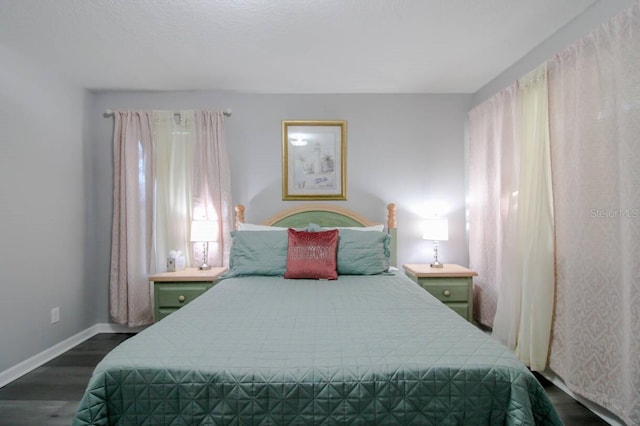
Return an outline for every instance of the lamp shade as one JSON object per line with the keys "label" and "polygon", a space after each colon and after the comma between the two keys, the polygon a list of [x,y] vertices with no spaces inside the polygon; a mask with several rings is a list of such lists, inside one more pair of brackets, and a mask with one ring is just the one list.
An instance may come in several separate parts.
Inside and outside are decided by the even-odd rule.
{"label": "lamp shade", "polygon": [[191,227],[190,242],[206,242],[217,241],[218,234],[218,230],[217,221],[196,220],[198,221],[192,221]]}
{"label": "lamp shade", "polygon": [[433,241],[448,241],[448,223],[447,219],[433,218],[425,220],[424,224],[423,233],[423,239]]}

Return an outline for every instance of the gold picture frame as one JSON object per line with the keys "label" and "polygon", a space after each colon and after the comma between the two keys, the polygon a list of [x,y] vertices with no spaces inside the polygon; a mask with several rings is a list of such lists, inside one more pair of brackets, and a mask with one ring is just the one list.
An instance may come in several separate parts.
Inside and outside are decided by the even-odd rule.
{"label": "gold picture frame", "polygon": [[347,125],[346,120],[318,121],[282,120],[282,154],[283,176],[282,184],[283,200],[346,200],[346,159]]}

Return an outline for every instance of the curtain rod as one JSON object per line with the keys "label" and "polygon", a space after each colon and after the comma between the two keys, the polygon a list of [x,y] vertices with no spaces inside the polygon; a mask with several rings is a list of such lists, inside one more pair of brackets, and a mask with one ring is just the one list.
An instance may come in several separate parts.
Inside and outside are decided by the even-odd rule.
{"label": "curtain rod", "polygon": [[[223,111],[223,115],[227,117],[229,117],[232,115],[232,111],[231,108],[227,108]],[[110,116],[114,114],[114,111],[110,109],[106,109],[108,110],[105,110],[105,116]]]}

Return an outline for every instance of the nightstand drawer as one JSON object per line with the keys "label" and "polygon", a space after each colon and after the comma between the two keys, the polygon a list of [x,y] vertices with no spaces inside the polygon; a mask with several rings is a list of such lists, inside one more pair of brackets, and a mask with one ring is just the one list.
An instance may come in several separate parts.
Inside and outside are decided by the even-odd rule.
{"label": "nightstand drawer", "polygon": [[461,303],[456,302],[452,303],[446,303],[446,306],[453,310],[466,319],[470,318],[469,309],[469,304],[467,303]]}
{"label": "nightstand drawer", "polygon": [[162,319],[172,313],[178,310],[180,308],[159,308],[155,310],[155,314],[154,319],[156,322]]}
{"label": "nightstand drawer", "polygon": [[464,278],[460,283],[456,282],[443,280],[431,279],[426,280],[420,279],[419,284],[432,295],[445,303],[461,301],[466,303],[469,299],[469,287],[466,280]]}
{"label": "nightstand drawer", "polygon": [[156,283],[154,290],[156,292],[155,297],[156,305],[158,309],[167,308],[178,308],[187,304],[210,288],[214,284],[210,283]]}

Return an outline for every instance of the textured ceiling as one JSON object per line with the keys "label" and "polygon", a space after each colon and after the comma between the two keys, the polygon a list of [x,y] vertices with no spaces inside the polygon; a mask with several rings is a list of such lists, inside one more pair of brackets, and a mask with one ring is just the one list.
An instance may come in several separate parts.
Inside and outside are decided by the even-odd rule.
{"label": "textured ceiling", "polygon": [[74,83],[89,89],[183,90],[216,89],[260,93],[473,93],[591,5],[593,0],[225,0],[0,0],[0,45],[63,76]]}

